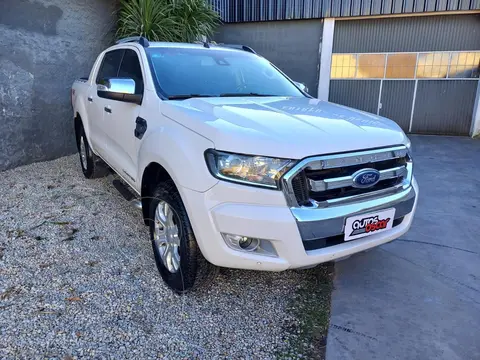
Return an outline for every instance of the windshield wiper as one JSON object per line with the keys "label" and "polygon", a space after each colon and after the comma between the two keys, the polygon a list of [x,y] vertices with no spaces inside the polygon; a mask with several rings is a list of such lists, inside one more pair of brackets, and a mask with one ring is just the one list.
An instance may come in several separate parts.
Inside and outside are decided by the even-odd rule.
{"label": "windshield wiper", "polygon": [[191,98],[206,97],[213,97],[212,95],[204,94],[182,94],[180,95],[174,95],[168,96],[168,99],[171,100],[182,100]]}
{"label": "windshield wiper", "polygon": [[218,96],[223,97],[249,97],[247,96],[256,97],[263,97],[278,96],[276,95],[267,94],[263,94],[251,92],[249,93],[223,93]]}

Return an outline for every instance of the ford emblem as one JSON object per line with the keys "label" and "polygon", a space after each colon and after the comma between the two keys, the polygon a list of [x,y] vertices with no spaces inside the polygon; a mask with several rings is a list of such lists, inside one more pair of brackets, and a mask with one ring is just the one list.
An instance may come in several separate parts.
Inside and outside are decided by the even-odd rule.
{"label": "ford emblem", "polygon": [[375,169],[361,169],[353,174],[353,185],[351,186],[358,188],[367,188],[373,186],[379,182],[380,178],[380,172]]}

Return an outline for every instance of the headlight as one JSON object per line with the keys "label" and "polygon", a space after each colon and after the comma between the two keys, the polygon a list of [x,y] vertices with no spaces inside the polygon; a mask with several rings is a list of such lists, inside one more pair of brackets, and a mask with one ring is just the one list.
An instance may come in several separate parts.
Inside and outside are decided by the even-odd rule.
{"label": "headlight", "polygon": [[407,137],[407,143],[406,141],[405,146],[408,147],[406,148],[410,150],[411,148],[411,142]]}
{"label": "headlight", "polygon": [[407,149],[410,156],[411,158],[412,156],[412,144],[410,140],[410,139],[407,138],[407,142],[408,141],[405,145]]}
{"label": "headlight", "polygon": [[277,189],[278,187],[278,181],[282,175],[288,171],[295,163],[293,160],[272,158],[268,157],[236,154],[217,151],[210,149],[205,154],[208,168],[213,175],[220,179],[247,184],[260,186]]}

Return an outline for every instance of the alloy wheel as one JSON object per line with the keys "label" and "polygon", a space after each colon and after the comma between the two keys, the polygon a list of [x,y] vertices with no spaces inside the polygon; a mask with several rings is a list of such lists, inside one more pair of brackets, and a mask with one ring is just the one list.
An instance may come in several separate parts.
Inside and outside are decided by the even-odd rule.
{"label": "alloy wheel", "polygon": [[80,155],[81,163],[84,169],[87,169],[87,154],[86,147],[85,143],[84,136],[81,136],[80,139]]}
{"label": "alloy wheel", "polygon": [[174,212],[170,205],[164,201],[160,201],[156,208],[154,222],[154,243],[160,255],[163,265],[172,273],[176,273],[180,267],[180,256],[179,251],[180,241],[178,227],[175,221]]}

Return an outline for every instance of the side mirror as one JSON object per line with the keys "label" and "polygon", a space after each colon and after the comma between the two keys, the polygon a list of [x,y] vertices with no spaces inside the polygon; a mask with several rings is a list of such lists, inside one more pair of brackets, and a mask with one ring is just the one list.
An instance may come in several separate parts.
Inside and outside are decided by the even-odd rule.
{"label": "side mirror", "polygon": [[135,80],[128,78],[110,78],[108,79],[103,79],[100,84],[97,85],[97,93],[99,97],[114,100],[133,103],[140,105],[142,101],[143,96],[139,94],[135,94]]}
{"label": "side mirror", "polygon": [[304,92],[308,93],[308,89],[306,85],[304,83],[293,81],[298,88]]}

